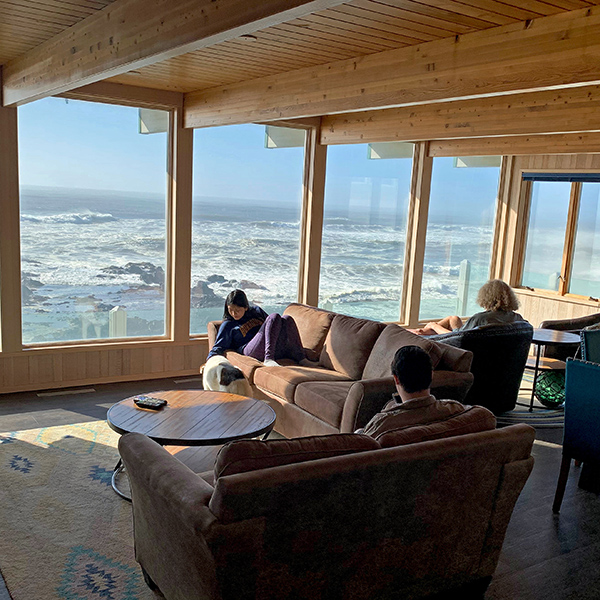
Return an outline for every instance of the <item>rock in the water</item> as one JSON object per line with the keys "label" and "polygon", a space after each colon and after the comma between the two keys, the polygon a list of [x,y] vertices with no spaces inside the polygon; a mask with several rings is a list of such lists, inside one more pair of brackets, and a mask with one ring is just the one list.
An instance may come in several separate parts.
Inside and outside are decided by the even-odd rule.
{"label": "rock in the water", "polygon": [[225,299],[215,294],[215,292],[208,286],[208,282],[200,279],[191,291],[191,304],[192,308],[207,308],[220,306],[224,304]]}
{"label": "rock in the water", "polygon": [[214,274],[213,275],[208,276],[206,281],[209,283],[222,283],[226,282],[225,276]]}
{"label": "rock in the water", "polygon": [[267,290],[267,288],[261,285],[251,281],[247,280],[244,279],[239,282],[238,287],[243,290],[250,289]]}
{"label": "rock in the water", "polygon": [[164,287],[165,277],[165,273],[163,268],[148,262],[143,262],[139,263],[129,262],[123,267],[112,265],[101,270],[105,274],[111,275],[134,274],[139,275],[142,281],[147,284],[158,284],[162,290]]}

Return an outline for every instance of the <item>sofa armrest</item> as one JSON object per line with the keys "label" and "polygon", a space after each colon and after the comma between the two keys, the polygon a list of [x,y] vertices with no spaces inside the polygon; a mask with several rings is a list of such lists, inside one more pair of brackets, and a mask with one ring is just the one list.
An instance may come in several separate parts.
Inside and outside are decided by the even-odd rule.
{"label": "sofa armrest", "polygon": [[462,372],[442,370],[437,370],[433,372],[433,377],[431,387],[431,391],[434,396],[440,400],[445,399],[455,400],[459,402],[463,402],[474,382],[474,375],[470,372]]}
{"label": "sofa armrest", "polygon": [[[436,367],[436,370],[445,370],[465,373],[470,371],[473,360],[473,352],[463,349],[453,344],[436,340],[436,344],[441,352],[441,357]],[[452,339],[453,332],[444,335],[449,335],[448,339]]]}
{"label": "sofa armrest", "polygon": [[391,400],[393,395],[396,391],[393,377],[388,377],[384,378],[359,380],[350,387],[342,413],[340,428],[340,433],[350,433],[365,426],[374,415],[381,411],[385,404]]}
{"label": "sofa armrest", "polygon": [[131,484],[136,559],[167,598],[194,598],[211,600],[220,598],[214,560],[203,534],[216,522],[216,518],[207,507],[213,492],[213,488],[159,445],[145,436],[133,433],[122,436],[119,441],[119,450]]}

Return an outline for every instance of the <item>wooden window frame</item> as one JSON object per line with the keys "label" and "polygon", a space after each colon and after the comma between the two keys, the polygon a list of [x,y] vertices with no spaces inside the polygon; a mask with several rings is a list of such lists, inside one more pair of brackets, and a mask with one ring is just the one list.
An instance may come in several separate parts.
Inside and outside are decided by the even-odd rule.
{"label": "wooden window frame", "polygon": [[[570,299],[589,301],[598,301],[598,298],[578,294],[574,294],[569,291],[571,280],[576,236],[579,219],[579,213],[583,181],[572,181],[571,185],[563,248],[563,252],[558,290],[551,290],[526,286],[522,282],[524,270],[525,256],[527,248],[527,235],[529,227],[533,186],[533,181],[524,180],[523,175],[530,173],[560,173],[560,171],[552,170],[528,169],[520,172],[521,186],[519,202],[524,206],[524,223],[518,243],[519,247],[518,274],[516,288],[528,290],[537,294]],[[596,174],[600,175],[600,171],[568,169],[568,173],[579,174]]]}

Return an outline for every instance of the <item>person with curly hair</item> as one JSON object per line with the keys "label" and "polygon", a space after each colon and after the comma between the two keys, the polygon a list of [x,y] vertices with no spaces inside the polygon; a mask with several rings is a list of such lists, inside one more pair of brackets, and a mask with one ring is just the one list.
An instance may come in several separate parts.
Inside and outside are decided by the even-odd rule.
{"label": "person with curly hair", "polygon": [[427,323],[423,328],[410,330],[419,335],[427,336],[447,333],[458,330],[462,331],[490,325],[503,325],[525,320],[521,315],[515,312],[519,306],[519,302],[512,288],[501,279],[495,279],[487,282],[480,288],[477,298],[477,303],[485,310],[474,315],[464,323],[460,317],[455,315],[449,316],[439,321]]}

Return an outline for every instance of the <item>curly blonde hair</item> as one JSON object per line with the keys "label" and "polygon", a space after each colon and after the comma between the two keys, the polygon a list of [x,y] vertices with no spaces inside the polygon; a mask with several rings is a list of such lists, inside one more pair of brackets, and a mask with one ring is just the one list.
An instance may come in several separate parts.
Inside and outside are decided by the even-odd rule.
{"label": "curly blonde hair", "polygon": [[511,287],[501,279],[496,279],[486,282],[480,289],[477,298],[477,303],[486,310],[515,311],[519,306],[519,302]]}

